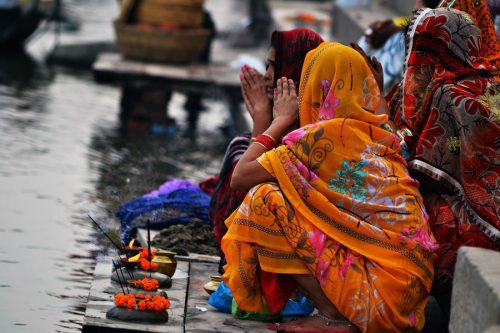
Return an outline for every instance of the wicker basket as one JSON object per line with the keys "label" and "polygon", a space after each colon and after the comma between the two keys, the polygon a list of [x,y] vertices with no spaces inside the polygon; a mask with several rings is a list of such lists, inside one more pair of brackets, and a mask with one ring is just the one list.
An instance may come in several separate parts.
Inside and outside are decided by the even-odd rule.
{"label": "wicker basket", "polygon": [[135,9],[134,18],[136,22],[141,22],[151,24],[161,24],[166,22],[171,24],[175,24],[187,28],[194,28],[201,27],[203,20],[203,0],[144,0],[138,2]]}
{"label": "wicker basket", "polygon": [[164,30],[143,28],[132,25],[124,25],[123,23],[115,21],[114,25],[119,47],[122,53],[127,57],[132,59],[180,64],[184,64],[196,62],[205,47],[211,31],[204,29],[172,30]]}

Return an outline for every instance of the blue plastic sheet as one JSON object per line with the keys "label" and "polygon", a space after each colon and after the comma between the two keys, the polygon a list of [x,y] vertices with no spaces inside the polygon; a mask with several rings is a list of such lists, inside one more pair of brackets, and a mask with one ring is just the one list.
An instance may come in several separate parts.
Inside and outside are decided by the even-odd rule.
{"label": "blue plastic sheet", "polygon": [[162,229],[175,224],[185,224],[191,222],[195,219],[199,220],[205,224],[211,225],[211,221],[208,215],[208,209],[210,201],[210,196],[198,189],[180,189],[165,195],[161,195],[153,197],[141,197],[125,203],[117,210],[116,215],[120,220],[122,232],[121,238],[123,242],[128,242],[131,238],[135,236],[137,228],[145,228],[149,219],[151,229]]}
{"label": "blue plastic sheet", "polygon": [[232,301],[233,297],[231,292],[224,282],[221,282],[219,286],[216,291],[211,294],[208,303],[209,304],[214,307],[221,312],[231,314]]}

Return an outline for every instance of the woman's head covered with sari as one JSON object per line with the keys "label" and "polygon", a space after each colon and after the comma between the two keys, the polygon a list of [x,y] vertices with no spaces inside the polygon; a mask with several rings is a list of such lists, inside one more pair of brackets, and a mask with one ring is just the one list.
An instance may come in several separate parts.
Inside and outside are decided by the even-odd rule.
{"label": "woman's head covered with sari", "polygon": [[351,118],[374,124],[379,124],[387,121],[387,116],[375,115],[380,103],[380,92],[376,81],[364,58],[352,48],[335,43],[323,43],[322,45],[308,54],[305,60],[299,92],[300,127],[322,121],[329,120],[335,118]]}
{"label": "woman's head covered with sari", "polygon": [[494,23],[489,9],[486,0],[445,0],[442,5],[442,7],[447,7],[453,2],[451,8],[468,13],[475,21],[476,25],[480,28],[482,36],[482,55],[494,65],[499,63],[500,59],[500,44],[497,40]]}
{"label": "woman's head covered with sari", "polygon": [[307,53],[315,48],[323,42],[323,40],[320,35],[313,31],[308,29],[295,29],[287,31],[273,31],[271,39],[271,47],[275,49],[274,84],[275,86],[277,78],[285,77],[292,79],[297,87],[299,86],[303,64]]}
{"label": "woman's head covered with sari", "polygon": [[481,32],[471,17],[466,13],[451,9],[421,9],[415,16],[410,25],[407,37],[407,55],[405,72],[401,87],[402,93],[402,117],[409,128],[418,132],[428,117],[430,98],[439,87],[445,84],[459,81],[468,77],[479,79],[482,84],[475,88],[475,94],[480,95],[484,94],[488,80],[494,75],[495,70],[483,56]]}
{"label": "woman's head covered with sari", "polygon": [[493,240],[500,242],[500,207],[495,199],[498,194],[497,183],[500,172],[499,163],[500,157],[497,146],[500,135],[499,110],[490,94],[494,84],[491,78],[494,70],[483,56],[480,30],[475,24],[474,20],[466,13],[451,9],[440,8],[434,10],[426,9],[417,13],[411,24],[407,39],[407,67],[400,88],[400,94],[392,103],[400,109],[394,116],[395,123],[409,128],[413,135],[405,140],[409,144],[411,160],[408,167],[422,173],[457,194],[466,206],[467,216],[463,216],[462,220],[479,226],[483,232]]}

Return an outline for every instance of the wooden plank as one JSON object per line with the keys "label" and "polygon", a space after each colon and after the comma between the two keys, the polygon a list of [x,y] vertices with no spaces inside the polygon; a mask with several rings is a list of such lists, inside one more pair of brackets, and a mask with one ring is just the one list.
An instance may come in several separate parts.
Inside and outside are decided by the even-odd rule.
{"label": "wooden plank", "polygon": [[106,83],[122,83],[130,81],[143,81],[153,83],[162,84],[175,87],[179,89],[183,88],[219,88],[230,89],[232,93],[240,94],[239,70],[225,66],[215,65],[195,65],[179,66],[131,60],[123,58],[119,53],[100,53],[93,67],[95,79],[99,82]]}
{"label": "wooden plank", "polygon": [[230,314],[226,314],[219,312],[208,304],[209,296],[202,286],[210,280],[210,275],[218,275],[218,265],[214,263],[191,262],[188,296],[186,310],[185,332],[199,333],[200,332],[251,332],[255,333],[266,332],[273,332],[266,328],[265,323],[253,321],[234,319]]}
{"label": "wooden plank", "polygon": [[107,332],[111,333],[122,332],[133,333],[137,332],[170,333],[184,332],[184,314],[186,299],[186,291],[188,282],[189,266],[189,262],[179,262],[177,268],[176,272],[172,278],[172,287],[165,290],[171,302],[171,308],[169,311],[169,322],[160,324],[151,324],[133,323],[107,319],[106,312],[115,305],[113,299],[115,293],[120,290],[119,285],[111,282],[111,268],[112,266],[110,257],[100,257],[95,268],[94,279],[90,291],[84,320],[83,333],[94,333]]}

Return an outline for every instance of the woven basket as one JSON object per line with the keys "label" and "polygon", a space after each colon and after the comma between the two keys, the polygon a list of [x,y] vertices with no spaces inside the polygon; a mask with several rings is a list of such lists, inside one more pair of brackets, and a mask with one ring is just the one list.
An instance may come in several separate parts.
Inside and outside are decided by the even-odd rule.
{"label": "woven basket", "polygon": [[152,24],[172,23],[187,28],[194,28],[201,27],[203,20],[203,0],[146,0],[142,1],[139,1],[135,9],[134,18],[136,22]]}
{"label": "woven basket", "polygon": [[133,25],[128,25],[115,21],[114,25],[118,43],[121,52],[128,58],[140,60],[162,62],[177,64],[186,64],[196,62],[203,51],[210,35],[210,31],[205,29],[177,30],[168,30],[148,29],[137,27]]}

